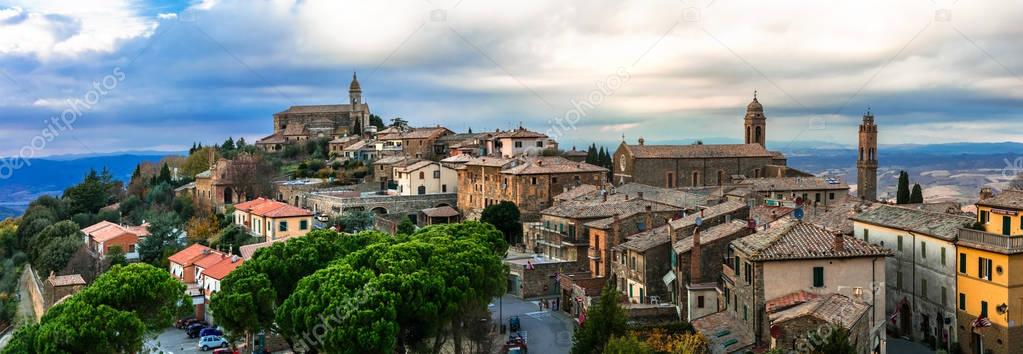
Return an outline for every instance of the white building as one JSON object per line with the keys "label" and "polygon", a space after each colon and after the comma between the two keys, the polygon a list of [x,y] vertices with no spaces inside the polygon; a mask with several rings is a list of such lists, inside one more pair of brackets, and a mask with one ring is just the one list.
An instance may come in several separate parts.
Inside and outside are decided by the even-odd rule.
{"label": "white building", "polygon": [[393,179],[397,185],[397,190],[400,195],[415,195],[445,193],[456,193],[457,189],[458,179],[456,170],[445,164],[437,162],[423,160],[404,166],[395,166],[393,169]]}

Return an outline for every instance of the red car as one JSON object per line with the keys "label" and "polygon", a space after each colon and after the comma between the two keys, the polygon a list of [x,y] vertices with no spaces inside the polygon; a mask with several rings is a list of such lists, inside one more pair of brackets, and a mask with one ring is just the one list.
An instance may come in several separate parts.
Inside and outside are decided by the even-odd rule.
{"label": "red car", "polygon": [[225,348],[218,348],[220,349],[216,349],[211,353],[214,354],[239,354],[239,351]]}

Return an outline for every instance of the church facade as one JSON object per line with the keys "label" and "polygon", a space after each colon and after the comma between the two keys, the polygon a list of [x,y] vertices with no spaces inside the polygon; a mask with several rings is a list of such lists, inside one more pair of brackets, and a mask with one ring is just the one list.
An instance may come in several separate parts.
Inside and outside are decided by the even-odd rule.
{"label": "church facade", "polygon": [[256,145],[268,151],[277,151],[288,145],[311,139],[334,139],[350,135],[360,135],[366,127],[370,125],[369,119],[370,113],[368,104],[363,102],[361,86],[358,81],[357,77],[354,73],[349,89],[349,102],[345,104],[290,106],[287,110],[273,114],[273,134],[257,141]]}
{"label": "church facade", "polygon": [[641,137],[636,145],[627,144],[624,140],[615,151],[613,163],[614,183],[621,184],[632,182],[669,188],[713,186],[731,184],[734,177],[760,178],[765,177],[782,177],[807,174],[786,167],[787,161],[783,153],[766,150],[766,118],[762,105],[754,94],[753,101],[748,104],[744,122],[745,144],[706,144],[676,145],[647,145]]}

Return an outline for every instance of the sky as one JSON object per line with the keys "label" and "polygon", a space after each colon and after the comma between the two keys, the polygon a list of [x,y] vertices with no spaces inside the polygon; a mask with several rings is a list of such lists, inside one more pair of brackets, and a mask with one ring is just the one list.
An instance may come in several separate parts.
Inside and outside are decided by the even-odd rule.
{"label": "sky", "polygon": [[1023,48],[1022,6],[1012,1],[736,1],[732,0],[556,1],[407,0],[403,1],[254,0],[158,1],[96,0],[0,1],[0,156],[36,156],[136,150],[185,150],[196,141],[209,144],[240,136],[251,142],[272,132],[272,114],[293,105],[346,103],[351,74],[356,71],[371,111],[387,120],[399,116],[418,126],[444,125],[455,131],[505,129],[521,125],[556,137],[564,148],[645,138],[648,143],[701,139],[711,142],[740,142],[744,110],[756,91],[767,117],[769,146],[782,147],[792,144],[856,144],[856,127],[868,107],[880,125],[880,144],[1009,141],[1023,142]]}

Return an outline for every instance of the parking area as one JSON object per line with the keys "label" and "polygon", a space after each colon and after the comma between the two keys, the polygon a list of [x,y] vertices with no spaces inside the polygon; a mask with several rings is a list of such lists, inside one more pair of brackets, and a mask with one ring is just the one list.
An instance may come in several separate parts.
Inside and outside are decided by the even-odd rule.
{"label": "parking area", "polygon": [[[575,324],[569,317],[559,311],[541,310],[536,301],[525,301],[510,295],[506,295],[500,300],[495,298],[488,307],[495,321],[502,322],[499,317],[503,311],[503,323],[507,325],[509,320],[512,316],[518,316],[523,336],[527,339],[528,348],[530,353],[566,354],[570,352]],[[507,339],[508,334],[502,336]]]}
{"label": "parking area", "polygon": [[176,354],[186,354],[201,353],[198,347],[198,338],[189,338],[184,330],[170,327],[163,331],[153,340],[147,341],[146,345],[147,349],[151,349],[157,353]]}

